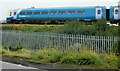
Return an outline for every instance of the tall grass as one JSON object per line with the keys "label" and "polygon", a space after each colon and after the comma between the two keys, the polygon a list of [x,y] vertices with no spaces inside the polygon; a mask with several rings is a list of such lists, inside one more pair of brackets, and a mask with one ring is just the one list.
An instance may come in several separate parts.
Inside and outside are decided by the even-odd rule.
{"label": "tall grass", "polygon": [[[35,62],[51,63],[56,63],[70,65],[77,65],[79,67],[83,66],[90,67],[88,66],[93,66],[92,68],[96,67],[101,68],[117,68],[118,66],[118,57],[116,55],[112,54],[105,54],[107,53],[100,54],[96,53],[86,49],[86,48],[80,50],[81,46],[75,47],[77,46],[72,46],[67,49],[63,51],[63,50],[55,48],[45,48],[38,50],[33,51],[32,49],[32,51],[24,48],[22,49],[20,49],[16,51],[8,51],[7,49],[3,49],[3,53],[4,51],[3,56],[6,57],[4,56],[15,58],[17,57],[18,58],[28,59],[30,61],[32,60],[33,62],[37,61]],[[74,48],[79,48],[79,50],[78,50]]]}

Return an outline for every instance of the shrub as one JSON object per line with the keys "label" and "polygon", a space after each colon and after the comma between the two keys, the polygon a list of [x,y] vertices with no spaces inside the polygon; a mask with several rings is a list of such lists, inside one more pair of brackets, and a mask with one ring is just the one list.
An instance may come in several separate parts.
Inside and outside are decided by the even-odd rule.
{"label": "shrub", "polygon": [[51,63],[59,62],[63,55],[64,54],[62,54],[59,52],[56,53],[56,52],[50,56],[48,60],[49,60],[50,64]]}
{"label": "shrub", "polygon": [[[60,52],[53,48],[45,48],[45,47],[43,49],[41,49],[34,52],[31,54],[34,57],[39,59],[52,59],[52,57],[55,58],[54,56],[59,56]],[[53,56],[51,57],[51,56]]]}
{"label": "shrub", "polygon": [[25,47],[20,46],[18,47],[13,47],[9,46],[11,47],[7,46],[3,48],[13,52],[16,51],[20,50]]}
{"label": "shrub", "polygon": [[43,59],[44,57],[44,55],[38,52],[32,52],[31,55],[33,58],[34,59]]}
{"label": "shrub", "polygon": [[0,29],[5,30],[12,30],[14,28],[11,26],[2,26],[2,28]]}
{"label": "shrub", "polygon": [[76,20],[69,22],[68,22],[63,26],[62,27],[58,27],[52,31],[55,33],[70,34],[75,34],[86,35],[101,36],[117,36],[118,34],[118,29],[117,31],[118,27],[116,26],[109,26],[106,24],[106,20],[100,20],[95,23],[92,25],[85,25],[85,22],[75,21]]}
{"label": "shrub", "polygon": [[[72,52],[70,51],[70,52],[66,50],[66,52],[64,52],[64,54],[65,56],[63,56],[63,58],[61,59],[61,63],[65,63],[65,64],[77,64],[77,65],[100,65],[101,61],[100,57],[99,57],[99,54],[93,52],[86,49],[82,49],[82,51],[79,52]],[[66,53],[67,52],[67,53]]]}
{"label": "shrub", "polygon": [[21,48],[21,49],[16,51],[16,53],[26,53],[31,54],[29,53],[33,52],[25,48]]}
{"label": "shrub", "polygon": [[107,27],[105,34],[106,32],[106,36],[118,36],[119,38],[118,31],[118,26],[111,26]]}
{"label": "shrub", "polygon": [[98,31],[106,31],[106,30],[108,27],[107,23],[106,25],[106,20],[98,20],[95,25],[95,27],[96,27]]}
{"label": "shrub", "polygon": [[82,65],[98,65],[100,61],[99,57],[97,56],[99,55],[92,54],[88,53],[90,54],[85,53],[87,54],[83,54],[78,56],[77,57],[75,61],[75,64]]}
{"label": "shrub", "polygon": [[85,22],[82,22],[74,20],[75,21],[67,22],[64,26],[60,27],[59,27],[52,31],[55,33],[69,34],[73,34],[88,35],[93,35],[94,36],[96,35],[99,36],[97,35],[102,36],[117,36],[117,31],[118,33],[117,27],[113,26],[109,26],[106,24],[106,20],[100,20],[95,23],[92,25],[85,25]]}
{"label": "shrub", "polygon": [[106,54],[103,59],[105,63],[107,63],[111,68],[111,66],[114,67],[118,67],[118,61],[119,63],[118,59],[119,61],[118,57],[113,54],[107,55],[109,54]]}
{"label": "shrub", "polygon": [[73,56],[71,55],[66,55],[68,56],[63,56],[65,57],[61,58],[61,63],[66,64],[74,64],[75,62],[75,60]]}

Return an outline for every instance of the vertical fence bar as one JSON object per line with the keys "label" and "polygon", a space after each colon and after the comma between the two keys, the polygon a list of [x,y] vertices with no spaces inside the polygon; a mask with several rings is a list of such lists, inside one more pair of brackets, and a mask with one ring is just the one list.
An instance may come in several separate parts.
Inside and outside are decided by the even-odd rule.
{"label": "vertical fence bar", "polygon": [[110,42],[110,37],[108,35],[108,53],[110,53],[111,46],[109,46],[111,41]]}
{"label": "vertical fence bar", "polygon": [[104,39],[105,41],[104,37],[106,36],[101,36],[101,46],[100,50],[101,48],[100,53],[104,52]]}

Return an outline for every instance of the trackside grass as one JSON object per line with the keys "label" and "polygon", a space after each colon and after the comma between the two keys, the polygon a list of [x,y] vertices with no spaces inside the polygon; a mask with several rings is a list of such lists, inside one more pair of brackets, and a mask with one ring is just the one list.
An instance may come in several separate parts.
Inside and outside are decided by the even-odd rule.
{"label": "trackside grass", "polygon": [[33,25],[25,24],[21,24],[19,25],[4,25],[2,26],[2,30],[11,30],[20,31],[24,31],[37,32],[48,32],[53,30],[58,27],[65,26],[63,25]]}
{"label": "trackside grass", "polygon": [[74,20],[69,22],[68,22],[63,25],[32,25],[28,24],[14,25],[4,25],[2,26],[2,30],[8,30],[23,31],[38,32],[47,32],[52,33],[67,34],[75,34],[86,35],[101,36],[118,36],[118,27],[120,27],[120,26],[110,26],[106,24],[106,20],[100,20],[96,22],[92,23],[92,25],[84,25],[87,23],[83,22]]}
{"label": "trackside grass", "polygon": [[111,68],[115,69],[113,68],[117,69],[118,67],[118,60],[119,60],[118,56],[117,56],[113,54],[107,54],[105,53],[99,54],[86,49],[87,48],[77,51],[74,49],[72,48],[74,47],[70,47],[64,51],[61,50],[56,48],[45,48],[38,50],[30,50],[23,48],[16,51],[11,51],[7,49],[2,48],[4,49],[0,49],[0,51],[2,50],[2,52],[3,58],[16,59],[20,60],[18,59],[20,59],[31,62],[40,63],[44,63],[49,64],[54,63],[59,64],[65,66],[85,68]]}

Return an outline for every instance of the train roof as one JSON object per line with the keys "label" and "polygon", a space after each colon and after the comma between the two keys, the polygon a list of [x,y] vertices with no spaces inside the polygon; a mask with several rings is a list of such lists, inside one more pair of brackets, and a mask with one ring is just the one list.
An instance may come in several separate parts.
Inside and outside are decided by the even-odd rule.
{"label": "train roof", "polygon": [[118,7],[120,7],[120,6],[111,6],[111,8]]}
{"label": "train roof", "polygon": [[25,10],[49,10],[53,9],[51,10],[55,9],[59,10],[60,9],[77,9],[82,8],[80,9],[91,8],[102,7],[107,8],[104,6],[90,6],[88,7],[60,7],[48,8],[32,8],[22,9]]}

